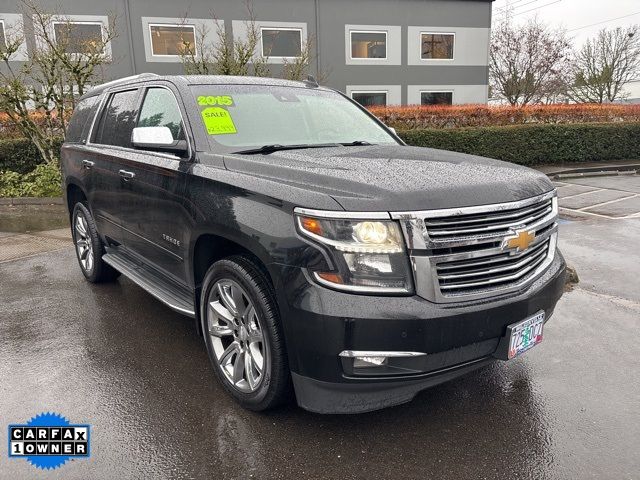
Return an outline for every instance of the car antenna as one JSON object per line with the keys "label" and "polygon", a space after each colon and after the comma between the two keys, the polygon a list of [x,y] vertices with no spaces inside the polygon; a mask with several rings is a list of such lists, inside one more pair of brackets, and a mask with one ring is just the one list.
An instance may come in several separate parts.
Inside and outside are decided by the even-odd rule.
{"label": "car antenna", "polygon": [[304,83],[308,86],[311,87],[315,88],[319,87],[319,85],[317,81],[313,75],[308,75],[307,78]]}

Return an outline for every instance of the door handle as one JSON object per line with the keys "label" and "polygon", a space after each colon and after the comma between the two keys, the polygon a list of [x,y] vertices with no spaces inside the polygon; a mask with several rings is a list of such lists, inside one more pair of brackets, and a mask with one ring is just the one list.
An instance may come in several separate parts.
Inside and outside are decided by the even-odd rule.
{"label": "door handle", "polygon": [[127,181],[134,178],[136,173],[124,170],[119,170],[119,174],[123,179],[123,180]]}
{"label": "door handle", "polygon": [[87,160],[82,160],[82,164],[85,169],[91,169],[95,164],[95,162]]}

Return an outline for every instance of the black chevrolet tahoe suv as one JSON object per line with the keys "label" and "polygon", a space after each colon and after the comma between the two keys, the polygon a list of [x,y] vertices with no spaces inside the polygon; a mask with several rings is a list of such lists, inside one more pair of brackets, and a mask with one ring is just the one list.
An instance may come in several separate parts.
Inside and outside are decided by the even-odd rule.
{"label": "black chevrolet tahoe suv", "polygon": [[564,286],[565,263],[557,247],[557,200],[554,188],[545,175],[520,166],[465,154],[407,146],[390,129],[345,95],[314,83],[243,77],[139,75],[97,86],[79,100],[60,155],[77,258],[84,276],[92,283],[112,281],[122,274],[172,309],[194,319],[216,373],[227,392],[248,409],[263,410],[281,404],[294,394],[300,407],[319,413],[364,412],[409,401],[421,390],[459,376],[498,359],[508,360],[538,344]]}

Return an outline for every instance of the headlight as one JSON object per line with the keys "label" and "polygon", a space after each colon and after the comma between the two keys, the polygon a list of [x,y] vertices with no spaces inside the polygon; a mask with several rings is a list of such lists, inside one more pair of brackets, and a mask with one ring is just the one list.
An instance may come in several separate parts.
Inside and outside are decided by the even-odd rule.
{"label": "headlight", "polygon": [[388,293],[412,293],[412,278],[401,232],[398,223],[391,221],[342,219],[338,218],[322,218],[305,215],[297,215],[297,225],[301,234],[327,247],[335,264],[334,272],[312,271],[314,278],[320,283],[337,289],[357,292]]}

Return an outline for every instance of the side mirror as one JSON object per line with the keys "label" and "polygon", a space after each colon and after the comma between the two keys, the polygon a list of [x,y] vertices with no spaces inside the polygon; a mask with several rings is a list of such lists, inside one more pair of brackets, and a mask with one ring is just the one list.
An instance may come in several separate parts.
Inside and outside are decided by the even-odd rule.
{"label": "side mirror", "polygon": [[132,130],[132,143],[133,147],[145,150],[168,152],[180,155],[186,154],[188,149],[186,140],[174,140],[171,130],[167,127],[163,126],[153,126],[151,127],[137,127]]}

